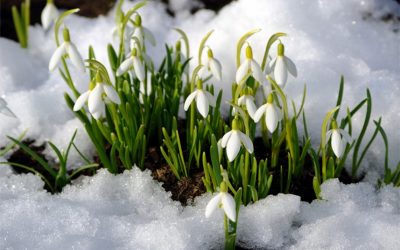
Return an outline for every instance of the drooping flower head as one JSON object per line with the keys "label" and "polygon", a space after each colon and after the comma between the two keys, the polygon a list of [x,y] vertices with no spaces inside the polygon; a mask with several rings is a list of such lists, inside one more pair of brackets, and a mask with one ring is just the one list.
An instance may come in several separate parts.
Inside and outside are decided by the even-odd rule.
{"label": "drooping flower head", "polygon": [[117,76],[121,76],[133,67],[133,71],[138,79],[143,82],[145,81],[145,69],[143,64],[138,53],[138,52],[137,48],[134,48],[131,52],[129,57],[123,61],[117,70],[116,75]]}
{"label": "drooping flower head", "polygon": [[99,71],[96,75],[96,82],[92,81],[89,85],[89,90],[80,95],[76,101],[73,110],[77,111],[81,109],[87,101],[88,103],[88,107],[89,111],[95,119],[98,119],[105,116],[105,103],[110,101],[114,103],[120,105],[121,101],[118,94],[113,86],[104,82],[102,77]]}
{"label": "drooping flower head", "polygon": [[46,5],[41,14],[41,21],[42,25],[45,30],[49,29],[50,26],[55,22],[58,17],[59,13],[56,7],[53,2],[53,0],[47,0],[47,1]]}
{"label": "drooping flower head", "polygon": [[69,56],[70,59],[73,65],[77,68],[83,73],[85,72],[85,68],[84,63],[81,56],[76,47],[71,41],[70,38],[70,34],[68,28],[64,28],[63,32],[63,36],[64,42],[56,49],[51,58],[49,64],[49,71],[53,71],[61,60],[62,56]]}
{"label": "drooping flower head", "polygon": [[247,86],[244,90],[244,94],[238,99],[238,105],[240,106],[244,106],[246,109],[249,115],[252,119],[254,119],[254,115],[257,109],[256,105],[255,104],[255,99],[253,95],[253,92],[251,88]]}
{"label": "drooping flower head", "polygon": [[205,214],[206,218],[210,217],[211,215],[216,209],[218,207],[223,209],[226,215],[231,221],[235,222],[236,220],[236,206],[235,201],[231,194],[228,193],[228,190],[227,185],[224,180],[220,185],[220,192],[215,195],[209,202],[206,207]]}
{"label": "drooping flower head", "polygon": [[282,119],[280,110],[279,109],[274,103],[274,98],[272,93],[270,93],[267,98],[267,102],[263,105],[255,112],[254,117],[254,121],[257,122],[261,119],[262,116],[264,116],[266,125],[268,130],[272,133],[275,131],[278,126],[279,121]]}
{"label": "drooping flower head", "polygon": [[239,83],[238,84],[242,81],[247,80],[245,79],[245,75],[246,77],[250,72],[252,77],[259,82],[262,83],[264,82],[264,76],[263,74],[260,66],[253,58],[252,48],[248,45],[246,48],[246,57],[242,64],[241,64],[237,70],[236,75],[236,83]]}
{"label": "drooping flower head", "polygon": [[232,130],[227,133],[222,137],[221,144],[222,148],[226,148],[227,157],[230,162],[234,161],[238,154],[241,148],[242,144],[243,144],[246,149],[249,153],[253,153],[254,149],[253,144],[249,136],[239,130],[239,119],[237,115],[233,120],[232,123]]}
{"label": "drooping flower head", "polygon": [[326,138],[327,143],[330,137],[331,141],[331,147],[336,157],[340,158],[343,154],[346,148],[346,145],[352,141],[351,137],[350,136],[345,130],[338,128],[337,123],[334,119],[331,124],[332,128],[331,130],[327,131]]}
{"label": "drooping flower head", "polygon": [[214,107],[215,107],[216,103],[215,97],[210,93],[207,91],[203,90],[202,80],[198,79],[197,83],[197,87],[186,99],[184,105],[184,110],[187,111],[189,107],[193,102],[195,99],[196,101],[196,105],[199,112],[204,118],[206,118],[208,114],[209,110],[209,106]]}
{"label": "drooping flower head", "polygon": [[222,77],[222,68],[221,64],[218,60],[214,58],[213,52],[210,47],[209,49],[208,47],[207,55],[205,59],[205,63],[204,64],[205,68],[204,69],[208,72],[212,74],[218,81],[221,81]]}
{"label": "drooping flower head", "polygon": [[154,36],[151,31],[142,25],[142,20],[140,15],[138,13],[135,17],[135,19],[133,22],[134,26],[134,30],[132,36],[132,37],[136,37],[139,40],[140,44],[140,45],[143,49],[145,44],[146,39],[148,41],[154,46],[156,45],[156,40]]}
{"label": "drooping flower head", "polygon": [[279,42],[278,47],[278,54],[276,58],[271,61],[270,60],[269,67],[267,67],[267,72],[268,74],[272,72],[273,72],[274,79],[278,85],[282,88],[284,88],[286,84],[289,72],[292,76],[297,77],[297,70],[296,66],[291,59],[286,56],[285,55],[285,49],[283,44]]}

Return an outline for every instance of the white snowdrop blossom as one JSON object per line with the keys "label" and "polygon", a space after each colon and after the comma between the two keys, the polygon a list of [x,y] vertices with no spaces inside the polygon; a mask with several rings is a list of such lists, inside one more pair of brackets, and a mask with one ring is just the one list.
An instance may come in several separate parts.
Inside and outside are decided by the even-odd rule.
{"label": "white snowdrop blossom", "polygon": [[16,116],[7,105],[7,103],[4,99],[0,97],[0,113],[7,116],[11,117],[16,118]]}
{"label": "white snowdrop blossom", "polygon": [[116,75],[120,76],[127,72],[129,69],[133,67],[134,73],[135,73],[137,78],[142,82],[144,82],[145,78],[145,71],[144,66],[139,56],[136,48],[134,48],[131,52],[129,57],[124,61],[121,64],[117,70]]}
{"label": "white snowdrop blossom", "polygon": [[212,50],[209,47],[208,51],[204,66],[205,66],[205,69],[210,73],[219,81],[221,81],[222,77],[222,68],[221,64],[218,60],[214,58]]}
{"label": "white snowdrop blossom", "polygon": [[338,128],[337,125],[336,121],[332,121],[332,129],[327,132],[326,137],[326,139],[327,143],[330,137],[331,141],[331,146],[333,151],[336,156],[336,157],[340,158],[343,154],[345,150],[347,143],[350,143],[352,140],[350,136],[345,130],[341,129]]}
{"label": "white snowdrop blossom", "polygon": [[59,15],[59,13],[56,7],[53,2],[53,0],[47,0],[47,3],[41,14],[41,21],[42,25],[45,30],[49,29],[50,26],[55,22]]}
{"label": "white snowdrop blossom", "polygon": [[49,64],[49,71],[53,71],[61,60],[62,56],[67,55],[68,55],[71,60],[72,64],[77,68],[83,73],[85,72],[85,68],[83,60],[81,56],[76,47],[70,40],[69,30],[66,27],[63,32],[64,42],[56,49],[51,58]]}
{"label": "white snowdrop blossom", "polygon": [[267,67],[267,71],[269,70],[268,74],[272,72],[273,72],[274,79],[278,85],[282,88],[284,88],[286,84],[289,72],[292,76],[297,77],[297,70],[296,66],[291,59],[284,55],[284,45],[280,43],[279,45],[278,43],[278,56],[269,63],[269,67]]}
{"label": "white snowdrop blossom", "polygon": [[280,109],[273,104],[273,95],[269,93],[267,102],[263,105],[255,112],[253,121],[258,122],[264,114],[265,119],[265,123],[267,127],[271,134],[275,131],[278,126],[279,121],[282,119]]}
{"label": "white snowdrop blossom", "polygon": [[250,46],[247,46],[246,51],[246,58],[242,64],[241,64],[237,70],[236,75],[236,83],[239,83],[238,84],[242,81],[246,80],[245,77],[250,72],[254,79],[261,83],[265,82],[264,81],[264,76],[261,69],[260,65],[253,59],[253,55],[252,50]]}
{"label": "white snowdrop blossom", "polygon": [[89,111],[95,119],[98,119],[105,116],[105,102],[110,101],[118,105],[121,103],[119,96],[115,89],[110,85],[103,82],[99,74],[97,74],[96,78],[97,84],[90,83],[89,90],[80,95],[76,101],[72,111],[77,111],[81,109],[87,101],[88,103],[88,107]]}
{"label": "white snowdrop blossom", "polygon": [[239,130],[238,118],[236,116],[232,122],[232,130],[227,133],[222,137],[221,144],[222,148],[226,148],[226,151],[229,162],[230,162],[234,161],[238,154],[241,148],[242,144],[243,144],[246,149],[249,153],[253,153],[254,149],[253,144],[249,136]]}
{"label": "white snowdrop blossom", "polygon": [[156,40],[154,36],[151,31],[142,25],[142,20],[140,15],[136,15],[134,23],[134,30],[132,36],[132,37],[136,37],[139,41],[142,48],[144,47],[144,42],[145,40],[149,41],[154,47],[156,44]]}
{"label": "white snowdrop blossom", "polygon": [[211,215],[218,207],[223,209],[226,215],[231,221],[235,222],[236,220],[236,206],[235,201],[231,194],[228,193],[227,186],[225,182],[221,182],[220,192],[215,195],[208,203],[205,210],[205,218],[209,218]]}
{"label": "white snowdrop blossom", "polygon": [[255,104],[255,100],[254,96],[251,95],[251,90],[250,88],[246,88],[245,94],[241,96],[238,100],[238,105],[243,106],[245,106],[250,117],[254,120],[254,115],[257,109],[256,105]]}
{"label": "white snowdrop blossom", "polygon": [[197,83],[197,89],[192,92],[186,99],[184,105],[184,110],[187,111],[189,107],[195,99],[196,101],[196,105],[199,112],[204,118],[206,118],[208,114],[209,110],[209,106],[214,107],[215,107],[216,103],[215,97],[210,93],[209,92],[202,89],[202,80],[199,79]]}

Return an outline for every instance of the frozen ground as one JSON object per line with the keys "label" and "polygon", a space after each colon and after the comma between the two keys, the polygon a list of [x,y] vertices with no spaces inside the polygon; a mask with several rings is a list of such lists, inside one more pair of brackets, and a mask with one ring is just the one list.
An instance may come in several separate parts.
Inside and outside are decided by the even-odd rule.
{"label": "frozen ground", "polygon": [[[216,84],[227,91],[235,71],[234,61],[236,41],[243,34],[252,28],[262,28],[261,32],[250,39],[257,60],[261,60],[264,45],[268,36],[279,31],[288,33],[289,37],[283,38],[287,55],[296,62],[299,72],[298,79],[291,78],[287,88],[289,95],[298,102],[305,82],[308,89],[306,111],[313,140],[317,143],[323,115],[334,106],[340,74],[345,76],[346,84],[344,101],[346,105],[353,105],[364,97],[366,87],[370,88],[374,100],[373,117],[383,116],[383,125],[390,138],[391,163],[397,162],[400,148],[400,132],[398,128],[400,108],[398,100],[400,77],[400,34],[392,31],[398,28],[398,24],[378,20],[389,11],[400,16],[400,7],[393,0],[327,0],[311,1],[293,0],[281,1],[238,0],[223,8],[218,14],[203,10],[192,16],[185,11],[173,18],[167,15],[163,3],[152,2],[142,10],[144,24],[156,34],[159,44],[149,52],[158,63],[165,51],[161,41],[173,42],[179,37],[170,28],[179,27],[188,32],[194,57],[201,37],[212,29],[216,29],[209,41],[216,57],[222,61],[224,73],[223,81]],[[42,190],[40,180],[32,175],[15,176],[3,166],[0,180],[0,249],[72,249],[201,249],[219,246],[223,238],[221,218],[204,219],[204,207],[210,196],[199,197],[194,206],[184,208],[172,201],[159,185],[151,180],[148,173],[134,170],[115,177],[103,171],[94,177],[83,179],[57,196],[52,196]],[[315,201],[311,204],[301,203],[298,197],[291,195],[278,195],[241,210],[238,238],[243,246],[260,248],[327,249],[397,249],[400,242],[400,189],[389,187],[376,191],[371,184],[343,185],[334,180],[323,185],[323,201]],[[47,69],[49,59],[55,47],[51,32],[46,35],[38,25],[30,29],[30,50],[23,50],[14,42],[0,38],[0,96],[4,97],[20,120],[0,116],[0,147],[6,143],[5,135],[17,135],[28,128],[27,136],[41,141],[50,139],[57,145],[66,145],[75,128],[79,128],[77,144],[88,156],[94,152],[79,123],[65,105],[62,94],[68,90],[57,72],[50,74]],[[86,54],[88,45],[93,45],[98,59],[106,62],[105,45],[112,40],[111,32],[115,18],[111,15],[94,19],[74,17],[68,19],[72,39],[82,54]],[[382,172],[383,148],[376,143],[366,165],[370,172]],[[80,90],[87,88],[87,76],[72,74]],[[174,1],[181,10],[188,8],[188,1]],[[353,122],[357,129],[361,121],[356,117]],[[80,163],[75,159],[72,165]]]}

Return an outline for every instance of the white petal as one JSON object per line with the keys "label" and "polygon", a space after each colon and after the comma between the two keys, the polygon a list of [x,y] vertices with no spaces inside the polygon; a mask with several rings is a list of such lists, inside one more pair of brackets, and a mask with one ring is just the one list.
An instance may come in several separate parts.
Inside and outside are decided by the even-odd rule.
{"label": "white petal", "polygon": [[296,66],[293,61],[289,58],[285,56],[284,57],[284,58],[287,68],[289,72],[292,76],[297,77],[297,70]]}
{"label": "white petal", "polygon": [[72,64],[82,72],[85,72],[85,68],[83,60],[76,47],[73,43],[69,43],[67,50],[68,53],[70,57]]}
{"label": "white petal", "polygon": [[49,70],[52,71],[55,69],[61,58],[65,52],[65,48],[66,44],[64,43],[62,43],[55,51],[52,56],[49,63]]}
{"label": "white petal", "polygon": [[97,119],[98,119],[105,116],[105,105],[103,102],[100,106],[98,111],[91,113],[94,118]]}
{"label": "white petal", "polygon": [[269,55],[267,58],[267,62],[265,66],[265,72],[266,74],[270,74],[272,71],[272,67],[270,66],[272,66],[274,62],[272,64],[271,62],[271,58]]}
{"label": "white petal", "polygon": [[241,146],[241,142],[240,137],[238,131],[232,131],[232,133],[227,143],[226,149],[228,160],[231,162],[235,159],[240,150]]}
{"label": "white petal", "polygon": [[58,16],[58,12],[56,7],[53,5],[55,4],[47,3],[41,14],[41,18],[42,26],[46,31],[55,20]]}
{"label": "white petal", "polygon": [[[142,31],[142,27],[137,27],[139,28],[135,28],[135,29],[132,36],[138,38],[138,39],[140,43],[139,45],[142,47],[143,47],[143,43],[144,35]],[[133,49],[135,45],[135,40],[132,39],[131,42],[131,49]]]}
{"label": "white petal", "polygon": [[258,82],[263,83],[264,81],[264,76],[260,66],[255,60],[251,60],[251,65],[252,75]]}
{"label": "white petal", "polygon": [[240,97],[239,97],[238,101],[238,105],[240,106],[245,105],[246,99],[246,97],[248,96],[244,95]]}
{"label": "white petal", "polygon": [[89,112],[93,114],[93,113],[98,112],[101,108],[102,105],[104,105],[102,100],[103,88],[102,84],[97,84],[95,88],[90,92],[88,99],[88,104]]}
{"label": "white petal", "polygon": [[246,101],[246,106],[249,116],[254,120],[255,113],[257,110],[257,108],[254,102],[251,98],[247,98]]}
{"label": "white petal", "polygon": [[234,222],[236,221],[236,207],[234,198],[228,193],[222,193],[221,196],[221,202],[223,206],[225,213],[230,220]]}
{"label": "white petal", "polygon": [[133,64],[133,59],[134,58],[130,57],[129,58],[122,62],[117,70],[116,75],[116,76],[120,76],[126,72]]}
{"label": "white petal", "polygon": [[90,91],[87,91],[85,92],[79,96],[74,105],[73,110],[73,111],[77,111],[81,109],[84,105],[88,98],[90,93]]}
{"label": "white petal", "polygon": [[327,144],[332,134],[333,130],[331,129],[332,130],[328,130],[326,133],[326,137],[325,135],[326,141],[324,146]]}
{"label": "white petal", "polygon": [[265,104],[263,105],[255,112],[253,118],[254,116],[253,120],[257,123],[265,113],[266,111],[267,105]]}
{"label": "white petal", "polygon": [[156,40],[154,36],[150,30],[144,27],[142,27],[145,39],[148,40],[154,47],[156,44]]}
{"label": "white petal", "polygon": [[236,75],[236,83],[239,84],[243,79],[245,77],[249,70],[250,64],[250,60],[246,59],[240,66],[237,70]]}
{"label": "white petal", "polygon": [[282,88],[284,88],[285,85],[287,80],[287,74],[288,76],[286,65],[284,60],[282,56],[278,56],[275,67],[274,72],[274,77],[277,84]]}
{"label": "white petal", "polygon": [[249,137],[245,134],[244,133],[239,131],[239,133],[238,131],[241,141],[249,153],[253,153],[254,149],[253,144]]}
{"label": "white petal", "polygon": [[207,218],[211,216],[211,215],[216,209],[220,203],[221,201],[221,194],[218,194],[214,196],[208,203],[205,210],[205,217]]}
{"label": "white petal", "polygon": [[205,94],[206,96],[210,106],[215,107],[216,105],[216,98],[210,93],[206,91],[205,90]]}
{"label": "white petal", "polygon": [[205,118],[207,117],[209,109],[209,104],[206,96],[203,90],[198,90],[197,99],[196,97],[196,102],[197,108],[200,114]]}
{"label": "white petal", "polygon": [[195,97],[196,97],[198,92],[197,91],[197,90],[193,91],[186,99],[184,105],[184,109],[186,112],[193,101]]}
{"label": "white petal", "polygon": [[275,67],[276,61],[277,58],[274,58],[273,60],[269,62],[267,67],[266,68],[266,73],[269,74],[273,72],[271,71],[273,71]]}
{"label": "white petal", "polygon": [[144,81],[145,79],[145,71],[142,63],[137,57],[133,57],[133,60],[134,70],[137,77],[140,81]]}
{"label": "white petal", "polygon": [[279,120],[278,115],[274,106],[272,105],[274,104],[267,104],[266,109],[266,114],[265,119],[266,125],[269,131],[272,133],[276,130]]}
{"label": "white petal", "polygon": [[228,143],[229,139],[233,132],[231,131],[228,132],[222,137],[221,142],[221,147],[224,148],[227,146],[227,141]]}
{"label": "white petal", "polygon": [[332,133],[331,139],[331,143],[332,149],[335,155],[339,158],[342,156],[344,149],[343,143],[339,132],[338,130],[334,129]]}
{"label": "white petal", "polygon": [[213,59],[215,58],[210,58],[209,62],[209,66],[212,73],[214,77],[216,77],[218,81],[221,81],[222,75],[222,67],[218,60]]}
{"label": "white petal", "polygon": [[105,84],[103,85],[104,91],[109,99],[116,104],[120,105],[121,101],[117,92],[112,86]]}

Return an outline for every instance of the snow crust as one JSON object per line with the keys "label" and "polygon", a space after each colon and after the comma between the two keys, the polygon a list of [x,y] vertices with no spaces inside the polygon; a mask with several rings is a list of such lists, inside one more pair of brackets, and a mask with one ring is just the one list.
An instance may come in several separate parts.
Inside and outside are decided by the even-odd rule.
{"label": "snow crust", "polygon": [[[173,18],[166,13],[166,6],[161,3],[150,1],[148,6],[141,10],[143,22],[156,36],[158,43],[156,47],[149,47],[149,53],[159,64],[165,51],[163,41],[173,43],[179,37],[171,28],[178,27],[186,31],[191,41],[192,55],[196,61],[197,47],[202,37],[211,29],[216,29],[208,43],[223,66],[223,81],[215,84],[223,89],[227,101],[231,82],[234,78],[236,42],[243,33],[255,28],[262,28],[261,32],[250,39],[256,60],[261,60],[266,39],[275,32],[287,32],[289,36],[282,39],[286,46],[286,54],[296,63],[299,73],[297,79],[290,78],[286,89],[291,98],[299,103],[304,82],[308,90],[306,108],[309,128],[314,142],[318,142],[323,115],[335,105],[340,74],[346,78],[344,105],[353,106],[365,96],[365,88],[370,88],[373,98],[373,118],[383,117],[382,124],[389,136],[391,150],[390,157],[392,165],[399,160],[400,141],[398,96],[400,92],[400,34],[392,31],[399,26],[394,22],[386,23],[378,20],[390,11],[399,15],[400,7],[393,0],[339,0],[335,1],[275,0],[266,1],[240,0],[231,3],[218,13],[202,9],[193,15],[188,15],[190,1],[175,1],[175,9],[187,11]],[[208,220],[204,216],[204,208],[212,195],[208,194],[196,199],[193,206],[183,207],[170,199],[168,194],[147,173],[135,169],[114,177],[103,169],[95,176],[81,178],[58,195],[51,196],[42,189],[43,181],[31,174],[15,176],[8,167],[0,166],[0,249],[217,249],[223,246],[222,212],[213,214]],[[376,190],[372,184],[366,183],[347,185],[332,180],[322,185],[323,199],[310,204],[301,202],[299,197],[292,195],[270,196],[253,205],[241,209],[239,220],[238,241],[240,245],[251,248],[270,249],[398,249],[400,230],[400,189],[389,186]],[[40,26],[30,27],[30,48],[22,51],[17,43],[0,38],[0,93],[20,120],[0,116],[0,146],[7,144],[6,135],[17,136],[27,128],[27,137],[36,139],[38,144],[48,139],[64,149],[74,131],[78,129],[76,144],[83,153],[90,156],[94,151],[80,123],[64,104],[63,93],[70,91],[57,72],[48,73],[48,61],[55,48],[53,33],[44,33]],[[112,39],[111,30],[114,26],[114,16],[111,12],[108,16],[91,19],[74,16],[67,18],[72,40],[85,58],[89,44],[94,47],[97,59],[107,63],[106,46]],[[382,144],[375,144],[364,167],[372,171],[382,173],[383,151]],[[82,91],[88,87],[88,76],[72,72],[78,89]],[[80,159],[74,152],[70,159],[71,169],[80,165]],[[355,116],[353,124],[356,131],[360,129],[361,116]],[[128,3],[124,8],[128,9],[134,3]]]}

